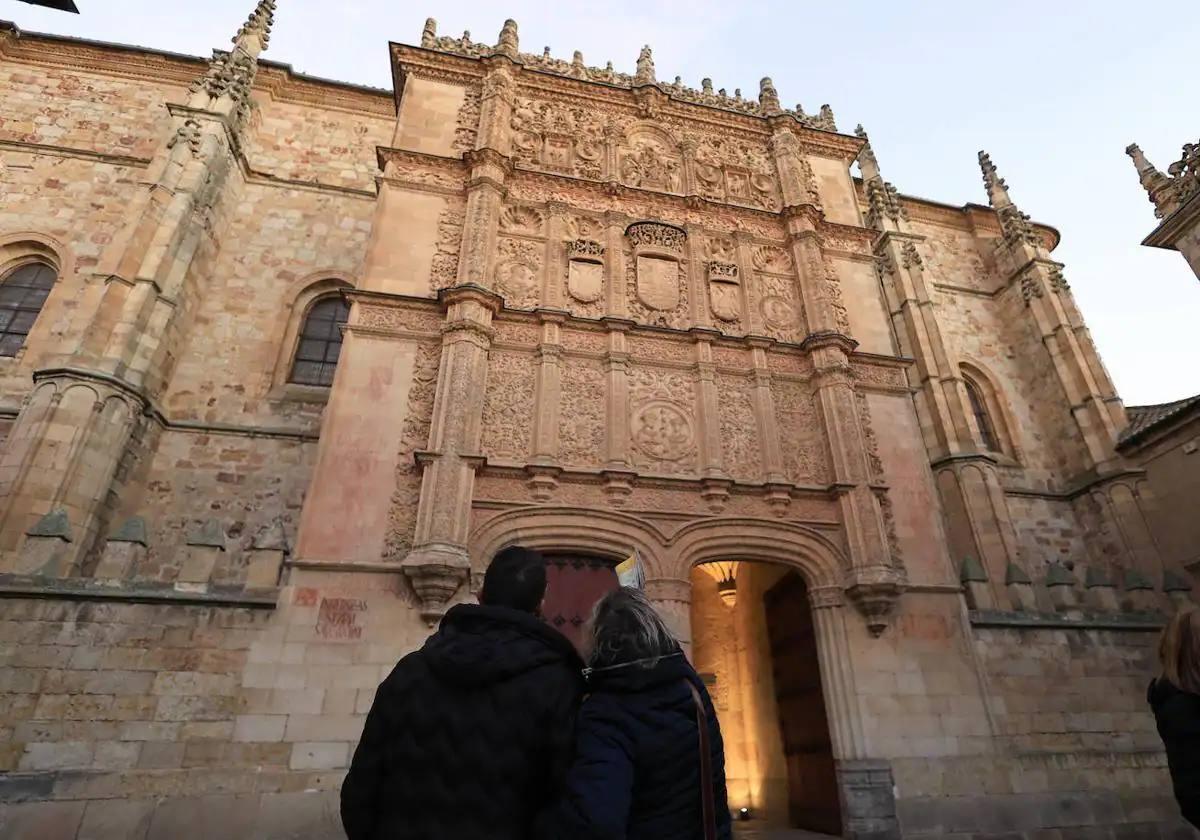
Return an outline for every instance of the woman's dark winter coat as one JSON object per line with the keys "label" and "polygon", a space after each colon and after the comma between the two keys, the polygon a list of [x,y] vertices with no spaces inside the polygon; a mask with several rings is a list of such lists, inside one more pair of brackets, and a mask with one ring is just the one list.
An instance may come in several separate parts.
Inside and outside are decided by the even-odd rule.
{"label": "woman's dark winter coat", "polygon": [[1200,696],[1180,689],[1163,677],[1151,682],[1147,697],[1155,715],[1158,731],[1165,746],[1175,795],[1183,815],[1193,826],[1200,828]]}
{"label": "woman's dark winter coat", "polygon": [[448,611],[438,630],[421,649],[403,658],[378,690],[341,793],[341,815],[349,840],[527,840],[535,815],[554,797],[569,764],[574,720],[582,688],[582,663],[568,639],[533,615],[502,607],[459,605]]}
{"label": "woman's dark winter coat", "polygon": [[538,819],[538,840],[699,840],[703,837],[698,732],[694,700],[687,683],[694,685],[702,697],[707,718],[718,837],[726,840],[732,835],[725,782],[723,745],[716,715],[706,689],[681,653],[658,661],[652,668],[633,663],[594,671],[588,679],[588,694],[580,710],[576,739],[576,753],[568,775],[562,800]]}

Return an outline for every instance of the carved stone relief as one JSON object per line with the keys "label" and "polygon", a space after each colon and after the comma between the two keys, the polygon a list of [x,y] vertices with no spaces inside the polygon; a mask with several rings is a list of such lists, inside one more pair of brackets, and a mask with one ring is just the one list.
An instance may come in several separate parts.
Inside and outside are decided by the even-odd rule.
{"label": "carved stone relief", "polygon": [[704,206],[696,207],[682,206],[673,197],[651,192],[635,191],[621,192],[622,188],[618,187],[618,197],[615,201],[611,190],[602,190],[593,185],[545,177],[532,173],[517,172],[509,184],[509,199],[535,203],[562,202],[580,211],[595,213],[603,213],[616,209],[633,218],[671,218],[676,224],[694,224],[732,233],[737,230],[766,239],[779,239],[783,233],[780,221],[775,217],[758,214],[735,217],[718,209]]}
{"label": "carved stone relief", "polygon": [[682,374],[639,367],[630,373],[630,440],[636,465],[652,472],[675,474],[694,474],[696,467],[696,434],[693,420],[694,386],[690,377]]}
{"label": "carved stone relief", "polygon": [[529,454],[529,436],[533,425],[535,368],[532,355],[521,353],[491,351],[488,360],[488,381],[482,414],[482,452],[491,458],[523,462]]}
{"label": "carved stone relief", "polygon": [[604,461],[606,404],[607,400],[606,377],[600,360],[564,358],[561,373],[559,440],[559,458],[565,466],[592,467],[600,465]]}
{"label": "carved stone relief", "polygon": [[456,126],[453,147],[457,152],[464,152],[474,149],[476,143],[481,107],[481,90],[475,86],[469,86],[465,88],[463,102],[456,116]]}
{"label": "carved stone relief", "polygon": [[441,355],[441,342],[419,343],[414,363],[412,384],[409,392],[407,409],[397,461],[395,490],[392,495],[388,518],[388,529],[383,552],[383,559],[399,561],[404,558],[412,547],[421,483],[421,473],[412,453],[427,447],[437,378]]}
{"label": "carved stone relief", "polygon": [[539,243],[518,239],[502,238],[499,243],[495,279],[495,290],[504,297],[506,307],[513,308],[529,309],[538,306],[540,295],[540,276],[543,247]]}
{"label": "carved stone relief", "polygon": [[828,471],[823,438],[824,432],[819,420],[813,395],[804,383],[777,379],[772,379],[772,393],[778,425],[785,470],[792,481],[805,484],[825,484],[828,480]]}
{"label": "carved stone relief", "polygon": [[752,252],[752,262],[754,267],[760,271],[777,274],[791,274],[793,266],[791,256],[785,249],[772,245],[759,245]]}
{"label": "carved stone relief", "polygon": [[682,327],[687,324],[687,282],[682,257],[687,235],[683,229],[670,225],[654,222],[636,222],[627,228],[626,237],[631,247],[631,309],[640,320],[665,326]]}
{"label": "carved stone relief", "polygon": [[536,236],[541,234],[544,220],[544,214],[536,208],[520,204],[506,207],[500,217],[500,226],[502,230]]}
{"label": "carved stone relief", "polygon": [[513,129],[514,156],[519,164],[527,168],[561,173],[599,181],[603,176],[605,152],[602,123],[595,111],[582,107],[520,97],[516,97],[509,126]]}
{"label": "carved stone relief", "polygon": [[672,193],[681,193],[682,181],[682,161],[668,150],[663,143],[648,138],[633,143],[621,152],[620,172],[623,183],[635,187]]}
{"label": "carved stone relief", "polygon": [[694,360],[694,353],[693,344],[686,340],[675,340],[664,338],[654,338],[638,334],[632,334],[627,337],[627,346],[631,357],[636,360],[643,360],[653,362],[672,362],[690,365]]}
{"label": "carved stone relief", "polygon": [[439,216],[437,228],[437,237],[434,254],[431,262],[430,289],[434,292],[452,285],[456,282],[464,216],[463,207],[457,202],[444,208]]}
{"label": "carved stone relief", "polygon": [[768,335],[783,341],[795,342],[803,338],[802,303],[796,298],[795,283],[792,277],[759,273],[755,278],[755,285],[757,293],[757,307],[762,319],[764,330]]}
{"label": "carved stone relief", "polygon": [[724,322],[735,322],[739,320],[741,312],[741,294],[738,265],[730,263],[711,261],[708,264],[708,284],[710,307],[715,317]]}
{"label": "carved stone relief", "polygon": [[604,291],[604,246],[595,240],[587,239],[574,239],[567,243],[568,270],[567,281],[567,289],[570,296],[581,303],[593,303],[600,300]]}
{"label": "carved stone relief", "polygon": [[766,153],[765,147],[751,144],[741,140],[712,134],[702,134],[691,138],[696,148],[696,167],[697,193],[711,200],[744,205],[774,211],[779,209],[780,203],[774,168]]}
{"label": "carved stone relief", "polygon": [[717,376],[720,433],[725,470],[736,479],[751,481],[760,478],[763,473],[759,440],[759,430],[752,395],[752,384],[747,377],[724,375]]}
{"label": "carved stone relief", "polygon": [[541,328],[534,322],[523,320],[510,320],[497,318],[493,320],[492,327],[494,334],[493,343],[514,346],[534,347],[540,342]]}

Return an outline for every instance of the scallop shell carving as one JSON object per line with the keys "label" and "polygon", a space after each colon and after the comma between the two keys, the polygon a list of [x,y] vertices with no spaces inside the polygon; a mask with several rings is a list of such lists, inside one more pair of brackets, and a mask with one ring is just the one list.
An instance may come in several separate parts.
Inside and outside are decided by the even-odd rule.
{"label": "scallop shell carving", "polygon": [[537,210],[531,207],[518,205],[506,208],[501,215],[501,225],[502,229],[530,233],[540,233],[543,221],[543,215]]}

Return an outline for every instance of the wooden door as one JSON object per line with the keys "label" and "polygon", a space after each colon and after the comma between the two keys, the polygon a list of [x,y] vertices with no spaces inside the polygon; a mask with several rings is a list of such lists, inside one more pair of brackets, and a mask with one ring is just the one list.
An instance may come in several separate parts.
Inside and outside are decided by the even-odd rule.
{"label": "wooden door", "polygon": [[561,632],[583,653],[582,640],[584,625],[589,618],[596,601],[618,586],[614,565],[610,560],[582,555],[553,554],[546,557],[547,587],[543,610],[544,619]]}
{"label": "wooden door", "polygon": [[842,830],[838,791],[829,729],[822,691],[814,627],[805,584],[798,574],[790,573],[765,593],[764,602],[781,735],[788,776],[789,814],[793,827],[841,836]]}

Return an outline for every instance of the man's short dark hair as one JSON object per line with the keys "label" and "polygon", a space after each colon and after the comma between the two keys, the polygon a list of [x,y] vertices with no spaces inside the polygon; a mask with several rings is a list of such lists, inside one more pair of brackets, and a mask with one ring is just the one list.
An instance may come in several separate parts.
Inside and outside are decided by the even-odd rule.
{"label": "man's short dark hair", "polygon": [[536,613],[544,597],[546,586],[545,560],[539,552],[530,549],[514,546],[502,550],[495,555],[486,571],[480,598],[480,604],[506,607],[530,613]]}

